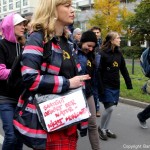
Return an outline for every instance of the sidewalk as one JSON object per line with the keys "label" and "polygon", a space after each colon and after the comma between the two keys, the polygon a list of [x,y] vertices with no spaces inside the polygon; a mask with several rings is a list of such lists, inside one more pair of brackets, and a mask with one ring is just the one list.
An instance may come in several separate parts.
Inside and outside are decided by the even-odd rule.
{"label": "sidewalk", "polygon": [[128,99],[121,97],[120,98],[120,102],[126,104],[138,107],[143,108],[144,108],[149,105],[149,103],[141,102],[136,100]]}

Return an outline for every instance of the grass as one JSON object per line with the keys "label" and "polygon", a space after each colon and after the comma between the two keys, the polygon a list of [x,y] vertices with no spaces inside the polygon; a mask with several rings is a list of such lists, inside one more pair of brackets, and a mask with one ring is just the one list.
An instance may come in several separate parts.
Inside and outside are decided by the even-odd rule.
{"label": "grass", "polygon": [[141,87],[145,84],[148,79],[148,78],[145,77],[142,72],[141,68],[139,64],[135,64],[134,69],[134,74],[132,74],[132,66],[131,64],[127,64],[127,67],[132,81],[133,89],[131,90],[127,90],[123,77],[121,75],[121,83],[120,92],[120,96],[125,98],[132,99],[144,102],[150,102],[150,95],[148,94],[143,94],[141,90]]}

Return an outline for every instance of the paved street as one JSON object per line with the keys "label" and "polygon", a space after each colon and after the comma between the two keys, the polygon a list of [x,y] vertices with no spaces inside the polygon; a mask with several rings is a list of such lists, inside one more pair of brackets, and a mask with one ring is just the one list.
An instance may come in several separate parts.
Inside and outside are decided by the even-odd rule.
{"label": "paved street", "polygon": [[[150,150],[150,128],[149,129],[144,129],[140,128],[136,115],[138,112],[142,110],[141,108],[119,103],[115,111],[114,111],[112,120],[111,125],[111,129],[117,134],[118,138],[116,139],[110,139],[107,141],[100,141],[101,143],[101,150]],[[91,150],[89,142],[87,137],[83,137],[85,138],[79,138],[78,146],[78,150]],[[0,130],[0,148],[1,150],[2,138],[2,129],[1,129]],[[31,150],[30,148],[24,147],[24,150]],[[147,122],[149,126],[150,127],[150,118]],[[100,118],[98,118],[97,120],[98,124],[100,122]],[[103,106],[101,106],[102,108],[103,110]],[[1,125],[0,123],[0,129],[1,127]]]}

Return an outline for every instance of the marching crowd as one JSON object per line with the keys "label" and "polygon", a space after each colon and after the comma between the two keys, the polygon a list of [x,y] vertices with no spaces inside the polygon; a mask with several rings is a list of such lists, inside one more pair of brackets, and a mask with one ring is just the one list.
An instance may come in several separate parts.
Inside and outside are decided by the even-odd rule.
{"label": "marching crowd", "polygon": [[[120,91],[120,71],[124,79],[127,89],[133,89],[132,84],[126,65],[125,60],[120,50],[120,34],[114,31],[110,31],[103,40],[101,34],[101,30],[99,27],[95,26],[84,32],[79,28],[74,28],[73,24],[75,15],[71,0],[41,0],[30,21],[27,20],[17,13],[11,13],[4,18],[1,24],[2,38],[0,41],[0,114],[5,135],[2,150],[22,150],[24,144],[36,150],[76,150],[79,132],[81,136],[86,136],[88,135],[92,150],[100,150],[100,140],[106,140],[109,138],[117,138],[117,136],[111,129],[110,123],[112,118],[113,111],[118,104]],[[35,94],[39,93],[43,94],[60,94],[79,87],[82,87],[91,115],[86,121],[87,125],[83,130],[79,129],[78,123],[54,132],[46,132],[42,127],[36,110],[35,99]],[[16,57],[20,55],[21,53],[21,58],[20,62],[21,66],[21,73],[25,89],[18,98],[16,96],[13,91],[9,89],[7,81],[11,72],[11,69]],[[149,106],[137,115],[139,121],[143,128],[147,128],[146,121],[150,116],[150,106]],[[47,57],[48,62],[43,62],[44,48],[45,43],[50,43],[49,48],[50,53]],[[100,101],[104,106],[104,111],[100,112]],[[101,122],[96,123],[96,117],[101,117]],[[19,117],[22,119],[17,119]]]}

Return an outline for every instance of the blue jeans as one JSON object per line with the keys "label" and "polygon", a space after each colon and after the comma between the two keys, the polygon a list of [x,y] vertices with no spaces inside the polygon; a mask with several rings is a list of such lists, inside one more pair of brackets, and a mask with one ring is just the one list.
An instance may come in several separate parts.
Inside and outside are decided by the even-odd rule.
{"label": "blue jeans", "polygon": [[14,133],[13,121],[14,111],[15,113],[16,104],[12,104],[8,103],[6,104],[0,104],[0,111],[1,119],[3,124],[3,128],[5,135],[3,143],[2,150],[22,150],[23,147],[23,143],[17,139]]}

